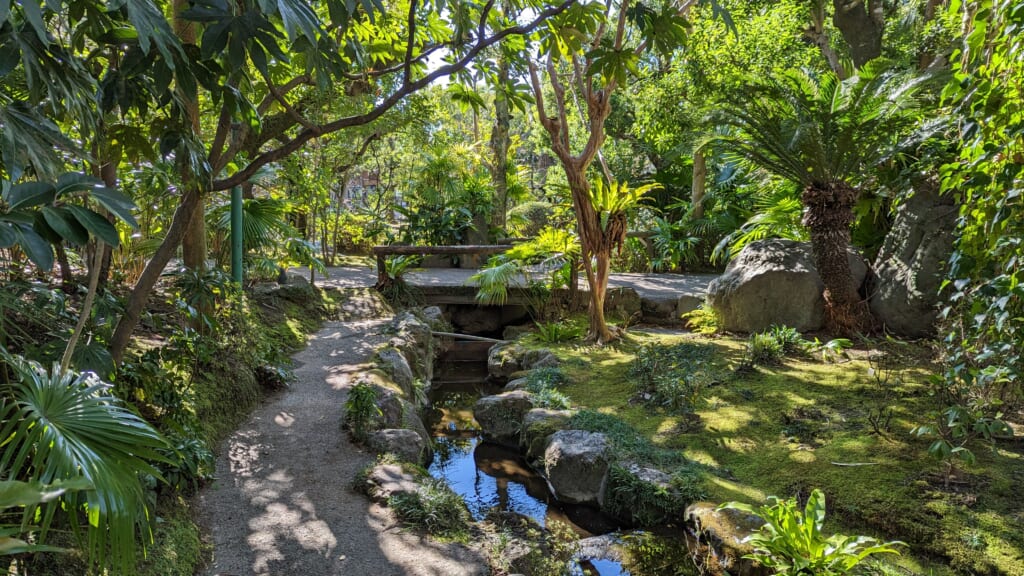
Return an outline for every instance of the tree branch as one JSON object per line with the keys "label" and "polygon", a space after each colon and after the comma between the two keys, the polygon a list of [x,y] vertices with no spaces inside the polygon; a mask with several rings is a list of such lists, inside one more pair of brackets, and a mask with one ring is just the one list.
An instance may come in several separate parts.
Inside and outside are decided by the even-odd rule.
{"label": "tree branch", "polygon": [[578,1],[566,0],[560,4],[543,10],[529,23],[506,28],[485,39],[481,39],[456,62],[441,67],[420,79],[403,85],[395,92],[372,110],[363,114],[341,118],[332,122],[319,126],[319,130],[304,129],[292,140],[277,148],[261,154],[255,158],[243,169],[229,177],[213,181],[211,191],[225,190],[244,182],[264,165],[277,161],[297,150],[306,142],[317,136],[324,135],[343,129],[370,123],[383,115],[407,96],[424,88],[439,78],[447,76],[463,69],[483,50],[498,43],[506,37],[530,33],[548,19],[563,12]]}
{"label": "tree branch", "polygon": [[283,95],[274,84],[272,80],[266,72],[259,69],[259,73],[266,83],[271,96],[282,106],[288,115],[294,119],[297,123],[310,130],[315,130],[316,126],[299,113],[291,104],[287,102]]}
{"label": "tree branch", "polygon": [[406,48],[406,52],[404,60],[403,85],[407,85],[411,80],[413,53],[415,42],[416,20],[415,22],[416,0],[410,0],[407,24],[408,30],[408,39]]}
{"label": "tree branch", "polygon": [[[302,75],[294,78],[278,88],[278,93],[283,96],[288,94],[292,90],[301,85],[308,84],[313,80],[307,75]],[[257,111],[261,116],[267,112],[272,104],[277,100],[273,93],[269,93],[257,107]]]}

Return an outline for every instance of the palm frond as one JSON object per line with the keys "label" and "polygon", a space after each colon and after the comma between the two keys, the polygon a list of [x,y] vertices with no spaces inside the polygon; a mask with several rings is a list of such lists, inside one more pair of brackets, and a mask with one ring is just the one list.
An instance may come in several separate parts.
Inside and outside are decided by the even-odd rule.
{"label": "palm frond", "polygon": [[[164,439],[145,421],[121,405],[120,401],[109,393],[111,386],[99,380],[95,375],[61,371],[57,365],[50,372],[40,365],[0,350],[0,357],[12,370],[18,381],[0,388],[0,439],[0,477],[50,484],[54,482],[83,479],[94,487],[84,492],[63,494],[59,500],[26,508],[23,522],[26,527],[38,517],[43,541],[57,513],[64,515],[92,564],[98,567],[109,567],[120,573],[134,572],[140,533],[145,542],[151,540],[153,518],[140,475],[161,476],[150,462],[167,460],[159,451],[169,447]],[[83,527],[80,515],[87,516],[87,524]]]}

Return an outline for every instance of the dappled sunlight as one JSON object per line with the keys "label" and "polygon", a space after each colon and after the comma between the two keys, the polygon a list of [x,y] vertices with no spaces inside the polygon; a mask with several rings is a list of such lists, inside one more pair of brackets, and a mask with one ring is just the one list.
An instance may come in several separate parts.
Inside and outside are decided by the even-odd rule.
{"label": "dappled sunlight", "polygon": [[275,564],[286,560],[280,543],[285,540],[292,540],[302,548],[326,559],[330,557],[338,542],[329,525],[317,517],[314,506],[300,493],[291,496],[292,504],[277,501],[267,504],[263,513],[249,520],[250,533],[246,541],[254,553],[253,571],[257,573],[273,572]]}
{"label": "dappled sunlight", "polygon": [[274,419],[275,423],[282,427],[288,428],[294,423],[295,419],[293,415],[287,412],[282,411],[275,415]]}
{"label": "dappled sunlight", "polygon": [[815,462],[817,459],[813,450],[800,447],[790,453],[789,458],[791,460],[798,463],[807,464]]}
{"label": "dappled sunlight", "polygon": [[712,468],[717,468],[721,466],[718,459],[707,451],[696,449],[683,449],[683,454],[687,459]]}
{"label": "dappled sunlight", "polygon": [[715,493],[720,496],[723,501],[734,500],[759,503],[765,500],[766,494],[757,488],[715,476],[710,476],[708,482],[714,486]]}
{"label": "dappled sunlight", "polygon": [[261,453],[268,446],[257,441],[258,435],[255,431],[250,430],[236,433],[228,443],[228,458],[231,474],[243,478],[252,476],[262,471],[262,467],[259,462]]}
{"label": "dappled sunlight", "polygon": [[754,420],[754,415],[752,409],[733,406],[726,406],[713,411],[698,411],[698,413],[704,420],[709,430],[718,433],[722,433],[737,432],[746,427]]}

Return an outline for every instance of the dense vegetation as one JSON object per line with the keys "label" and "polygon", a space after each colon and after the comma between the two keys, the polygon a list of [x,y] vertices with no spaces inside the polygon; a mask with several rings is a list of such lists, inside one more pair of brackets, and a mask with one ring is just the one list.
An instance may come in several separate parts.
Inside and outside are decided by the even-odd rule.
{"label": "dense vegetation", "polygon": [[[987,565],[953,521],[1002,526],[1007,505],[1000,451],[985,451],[1021,421],[1024,293],[1021,282],[1024,170],[1024,5],[1020,1],[865,0],[547,1],[249,0],[0,1],[0,555],[0,567],[64,564],[69,573],[106,569],[113,574],[191,572],[199,554],[195,528],[180,506],[212,472],[212,448],[260,398],[286,381],[288,356],[344,296],[301,286],[265,287],[295,265],[316,269],[349,263],[377,243],[483,244],[514,237],[533,239],[490,261],[480,275],[483,298],[499,302],[510,279],[525,272],[533,285],[543,340],[611,343],[623,335],[604,315],[604,293],[610,272],[718,271],[745,246],[763,237],[808,240],[825,288],[827,330],[835,337],[876,337],[876,319],[851,284],[846,252],[851,245],[872,260],[912,194],[938,189],[959,209],[954,250],[946,265],[937,357],[924,376],[867,410],[880,443],[896,417],[922,438],[879,446],[885,457],[938,468],[948,488],[958,472],[976,465],[991,484],[992,514],[957,508],[930,480],[907,500],[943,510],[941,527],[906,505],[910,520],[879,527],[885,507],[839,511],[845,527],[876,529],[886,537],[919,543],[934,535],[958,571],[1006,571],[1002,558],[1020,539],[990,545],[997,560]],[[632,356],[616,367],[653,409],[693,415],[722,377],[711,357],[728,353],[686,341],[669,348],[623,346]],[[779,360],[798,337],[752,336],[739,388],[721,397],[739,407],[762,387],[778,403]],[[545,306],[544,295],[575,280],[580,271],[591,287],[586,329]],[[231,190],[242,195],[244,277],[231,278]],[[861,398],[829,380],[809,399],[841,414]],[[579,402],[580,390],[533,382],[552,407]],[[794,437],[844,431],[798,429],[810,416],[792,404]],[[729,454],[710,445],[689,448],[728,467]],[[783,470],[790,453],[771,443],[765,457]],[[842,352],[844,339],[803,347],[825,355]],[[168,562],[160,554],[177,543],[192,561]],[[800,366],[797,381],[828,374],[817,365]],[[684,377],[650,368],[689,362]],[[756,496],[791,489],[784,475]],[[388,265],[394,278],[416,262],[396,259]],[[827,466],[814,481],[839,483]],[[53,546],[77,551],[55,561]]]}

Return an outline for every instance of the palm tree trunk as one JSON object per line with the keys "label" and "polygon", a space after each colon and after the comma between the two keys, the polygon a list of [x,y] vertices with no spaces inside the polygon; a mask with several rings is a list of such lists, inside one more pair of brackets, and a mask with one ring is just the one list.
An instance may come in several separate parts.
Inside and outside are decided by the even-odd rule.
{"label": "palm tree trunk", "polygon": [[835,334],[845,336],[871,330],[874,325],[866,302],[860,297],[854,284],[848,258],[848,249],[850,245],[850,228],[854,219],[853,208],[857,192],[846,182],[834,182],[826,185],[811,185],[804,189],[802,198],[805,209],[803,224],[809,229],[815,266],[824,285],[826,327]]}

